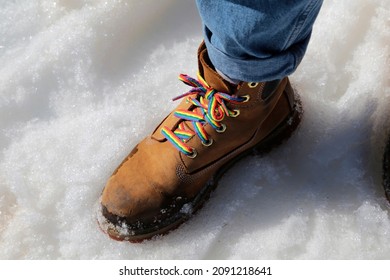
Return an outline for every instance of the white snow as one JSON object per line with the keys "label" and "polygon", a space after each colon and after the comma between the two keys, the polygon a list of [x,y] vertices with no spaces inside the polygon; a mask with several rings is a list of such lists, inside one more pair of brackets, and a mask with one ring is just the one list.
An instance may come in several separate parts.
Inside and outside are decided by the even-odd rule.
{"label": "white snow", "polygon": [[193,1],[165,1],[44,0],[38,1],[20,0],[1,3],[0,15],[0,259],[390,259],[390,208],[381,185],[381,161],[383,145],[390,126],[390,10],[388,0],[326,0],[316,24],[307,54],[298,70],[290,79],[302,98],[305,114],[300,128],[287,143],[263,157],[250,157],[240,162],[225,176],[205,207],[181,227],[165,236],[138,244],[111,240],[98,229],[95,212],[96,204],[105,182],[122,159],[143,136],[150,132],[175,105],[170,99],[188,89],[176,79],[179,73],[196,74],[196,51],[202,37],[200,21]]}

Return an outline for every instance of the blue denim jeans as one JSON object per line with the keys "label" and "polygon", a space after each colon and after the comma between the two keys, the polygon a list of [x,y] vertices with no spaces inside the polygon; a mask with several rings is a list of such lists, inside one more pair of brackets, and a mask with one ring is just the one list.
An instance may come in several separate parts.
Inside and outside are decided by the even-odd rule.
{"label": "blue denim jeans", "polygon": [[311,34],[313,25],[322,4],[322,0],[220,0],[216,1],[206,0],[197,0],[197,6],[204,25],[204,37],[210,59],[215,68],[233,80],[260,82],[280,79],[294,72],[304,56]]}

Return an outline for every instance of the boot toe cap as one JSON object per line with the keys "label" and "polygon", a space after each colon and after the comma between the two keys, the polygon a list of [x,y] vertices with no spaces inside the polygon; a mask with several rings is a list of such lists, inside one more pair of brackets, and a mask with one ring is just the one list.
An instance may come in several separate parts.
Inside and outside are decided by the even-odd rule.
{"label": "boot toe cap", "polygon": [[111,228],[118,227],[126,228],[130,230],[138,230],[142,228],[144,223],[150,223],[161,208],[162,199],[161,195],[150,186],[143,184],[141,185],[136,182],[123,182],[114,176],[109,181],[103,191],[101,198],[101,213],[105,220],[109,223]]}

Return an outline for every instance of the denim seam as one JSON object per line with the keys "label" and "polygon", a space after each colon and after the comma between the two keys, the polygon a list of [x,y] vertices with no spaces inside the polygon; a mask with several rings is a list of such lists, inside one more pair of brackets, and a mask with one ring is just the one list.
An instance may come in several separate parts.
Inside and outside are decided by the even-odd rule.
{"label": "denim seam", "polygon": [[287,46],[288,46],[293,42],[294,42],[300,33],[304,24],[306,21],[310,12],[313,8],[313,7],[316,3],[316,1],[311,1],[306,7],[303,11],[299,17],[298,23],[296,24],[294,29],[293,31],[286,42],[283,48],[284,50],[288,48]]}

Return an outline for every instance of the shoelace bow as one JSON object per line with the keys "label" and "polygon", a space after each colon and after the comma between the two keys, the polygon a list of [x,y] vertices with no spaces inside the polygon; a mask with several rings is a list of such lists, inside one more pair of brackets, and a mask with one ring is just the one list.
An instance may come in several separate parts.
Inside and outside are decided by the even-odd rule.
{"label": "shoelace bow", "polygon": [[[185,74],[180,74],[179,79],[186,84],[193,87],[191,90],[173,99],[173,101],[186,97],[187,97],[187,101],[191,103],[193,109],[190,111],[179,109],[174,112],[175,116],[182,120],[176,129],[172,130],[164,125],[161,131],[165,138],[172,143],[174,147],[187,156],[194,156],[195,150],[186,144],[187,140],[196,135],[200,138],[203,144],[207,146],[212,144],[211,140],[204,127],[208,123],[218,132],[223,132],[226,127],[221,123],[225,116],[234,117],[238,116],[238,110],[232,110],[227,107],[226,103],[240,104],[248,99],[244,97],[233,96],[223,92],[219,92],[208,85],[198,72],[197,80]],[[188,121],[192,123],[193,130],[188,127],[184,121]]]}

